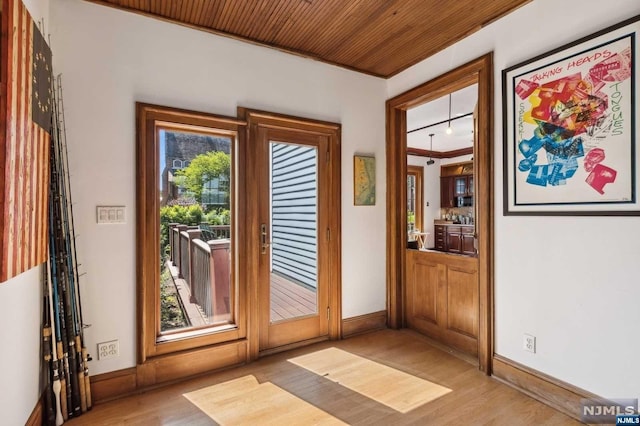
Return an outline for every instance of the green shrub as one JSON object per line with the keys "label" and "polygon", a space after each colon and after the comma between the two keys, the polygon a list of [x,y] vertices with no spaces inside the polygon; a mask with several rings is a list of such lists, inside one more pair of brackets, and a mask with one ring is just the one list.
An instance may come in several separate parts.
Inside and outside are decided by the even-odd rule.
{"label": "green shrub", "polygon": [[175,205],[162,207],[160,210],[161,236],[160,246],[162,259],[166,259],[169,252],[169,244],[168,223],[177,223],[185,225],[199,225],[202,221],[204,214],[201,207],[197,204],[187,206]]}

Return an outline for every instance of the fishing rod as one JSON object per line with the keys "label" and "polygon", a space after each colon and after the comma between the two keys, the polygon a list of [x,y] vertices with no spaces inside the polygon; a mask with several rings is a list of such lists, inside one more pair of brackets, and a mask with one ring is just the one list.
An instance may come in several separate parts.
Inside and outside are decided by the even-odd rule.
{"label": "fishing rod", "polygon": [[[53,224],[51,188],[53,179],[50,174],[48,205],[48,226],[49,230],[48,241],[48,251],[46,261],[46,269],[43,280],[46,286],[43,291],[46,295],[46,305],[44,309],[48,315],[43,320],[43,327],[50,338],[50,350],[47,357],[51,361],[46,364],[47,368],[46,374],[49,379],[50,385],[49,397],[53,410],[48,409],[46,421],[48,425],[54,424],[58,426],[62,425],[67,414],[67,408],[66,387],[63,360],[57,356],[62,353],[61,339],[62,333],[59,317],[56,312],[59,307],[58,295],[53,282],[56,278],[56,266],[53,260],[54,253],[53,234]],[[45,151],[44,164],[50,164],[51,149]],[[40,30],[44,35],[44,19],[40,24]],[[54,411],[52,419],[49,411]]]}
{"label": "fishing rod", "polygon": [[53,201],[53,207],[52,212],[54,220],[53,236],[54,250],[58,273],[57,280],[61,302],[59,313],[62,325],[62,342],[64,351],[65,371],[67,375],[67,400],[69,417],[77,416],[82,412],[80,399],[80,391],[77,370],[78,360],[75,339],[75,317],[73,303],[73,285],[68,263],[68,251],[66,245],[66,222],[64,201],[65,197],[59,145],[58,129],[55,124],[58,120],[54,120],[51,148],[51,197]]}
{"label": "fishing rod", "polygon": [[52,387],[52,364],[52,356],[51,337],[52,333],[51,326],[51,316],[49,308],[48,276],[48,270],[43,269],[42,275],[43,291],[42,322],[42,352],[44,360],[43,383],[44,393],[43,391],[44,401],[43,423],[48,426],[55,424],[55,412],[53,388]]}
{"label": "fishing rod", "polygon": [[[54,377],[53,388],[56,398],[57,412],[59,412],[62,420],[58,423],[58,416],[56,413],[56,424],[58,425],[68,418],[67,407],[66,385],[64,365],[63,361],[58,355],[62,356],[63,351],[62,340],[62,333],[60,321],[60,316],[58,313],[60,307],[56,282],[57,278],[56,264],[54,252],[53,223],[53,198],[50,192],[49,197],[49,256],[47,260],[50,280],[49,281],[50,302],[50,307],[52,319],[52,323],[55,327],[55,334],[52,334],[53,359]],[[49,171],[53,175],[53,170]]]}
{"label": "fishing rod", "polygon": [[55,425],[60,426],[67,418],[79,416],[92,407],[88,363],[90,359],[84,341],[84,325],[82,313],[73,211],[71,192],[69,165],[64,117],[61,76],[54,78],[50,77],[51,111],[50,144],[47,152],[50,175],[49,185],[48,216],[49,233],[48,237],[49,251],[47,260],[49,313],[50,319],[43,319],[43,349],[48,373],[45,379],[47,392],[45,396],[45,423],[50,424],[53,416],[50,408],[55,398]]}
{"label": "fishing rod", "polygon": [[78,335],[77,330],[77,310],[75,306],[75,288],[73,266],[70,251],[70,237],[67,199],[63,156],[60,138],[60,130],[57,113],[56,94],[54,90],[53,115],[52,150],[55,155],[51,165],[55,169],[54,180],[55,184],[53,194],[55,207],[54,214],[56,227],[54,234],[56,238],[58,258],[61,272],[59,282],[62,283],[61,289],[64,303],[64,323],[66,335],[64,339],[66,354],[65,359],[68,363],[68,376],[67,386],[71,388],[70,399],[71,403],[69,416],[76,416],[87,410],[84,402],[84,378],[80,382],[78,369],[83,375],[82,363],[78,356],[78,349],[76,345]]}
{"label": "fishing rod", "polygon": [[[61,392],[62,388],[59,373],[58,345],[61,335],[60,323],[56,320],[53,289],[52,282],[55,276],[52,269],[51,257],[53,253],[51,234],[49,232],[49,245],[46,260],[46,267],[42,271],[43,294],[42,323],[44,366],[43,376],[44,402],[43,424],[60,426],[64,420],[62,412]],[[40,31],[44,32],[44,20],[39,23]],[[52,216],[48,215],[49,228],[52,229]],[[47,201],[50,210],[52,207],[52,201],[50,197]],[[50,161],[45,155],[45,165]],[[51,189],[51,179],[48,187]],[[50,155],[50,151],[46,153]]]}
{"label": "fishing rod", "polygon": [[[58,364],[56,342],[56,337],[55,333],[51,333],[51,371],[46,374],[51,374],[52,378],[51,390],[53,394],[53,403],[55,403],[55,425],[59,426],[63,424],[64,420],[62,413],[61,392],[62,387],[60,379]],[[52,327],[55,322],[53,302],[53,294],[51,279],[51,265],[50,258],[48,255],[47,260],[47,279],[46,279],[48,299],[48,305],[49,323]]]}
{"label": "fishing rod", "polygon": [[75,321],[76,349],[81,354],[78,364],[78,369],[81,399],[81,407],[83,412],[92,407],[88,363],[91,359],[85,346],[84,331],[85,326],[83,318],[80,289],[79,274],[76,246],[76,240],[70,180],[70,170],[69,165],[64,104],[62,90],[62,76],[60,73],[56,78],[57,89],[54,93],[57,98],[54,106],[56,113],[60,149],[62,162],[64,189],[66,196],[64,201],[68,201],[66,222],[68,226],[66,235],[68,252],[69,268],[72,273],[70,277],[73,281],[75,292],[73,300],[75,306],[74,313],[76,313]]}

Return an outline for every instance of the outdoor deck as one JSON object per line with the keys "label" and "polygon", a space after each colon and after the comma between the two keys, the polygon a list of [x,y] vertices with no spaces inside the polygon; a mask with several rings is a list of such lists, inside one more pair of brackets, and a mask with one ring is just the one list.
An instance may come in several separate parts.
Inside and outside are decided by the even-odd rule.
{"label": "outdoor deck", "polygon": [[[270,294],[271,300],[270,313],[270,318],[271,322],[275,322],[313,314],[317,313],[317,301],[316,292],[309,289],[303,286],[290,281],[280,275],[271,273],[271,290]],[[166,263],[170,269],[172,277],[183,306],[192,326],[199,327],[211,324],[214,319],[206,317],[198,305],[192,302],[189,286],[184,279],[179,278],[176,267],[170,262]]]}
{"label": "outdoor deck", "polygon": [[271,302],[270,307],[271,313],[270,318],[271,322],[274,322],[317,313],[317,297],[316,292],[300,285],[292,282],[277,274],[271,273]]}

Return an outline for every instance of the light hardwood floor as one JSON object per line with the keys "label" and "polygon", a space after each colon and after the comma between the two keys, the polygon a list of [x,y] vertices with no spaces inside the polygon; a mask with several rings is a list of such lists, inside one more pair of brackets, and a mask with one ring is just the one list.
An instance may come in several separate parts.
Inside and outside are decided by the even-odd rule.
{"label": "light hardwood floor", "polygon": [[[216,425],[215,421],[201,411],[182,394],[252,374],[260,383],[270,382],[347,424],[360,425],[568,425],[580,424],[561,413],[479,372],[477,367],[433,346],[420,334],[407,330],[382,330],[339,341],[324,342],[263,358],[253,363],[129,397],[98,405],[82,416],[67,422],[69,426],[86,425]],[[449,388],[452,392],[403,414],[286,360],[330,347],[335,347],[367,359]],[[252,404],[238,406],[238,410],[251,410]],[[268,424],[268,416],[259,424]],[[391,390],[395,383],[385,383]]]}

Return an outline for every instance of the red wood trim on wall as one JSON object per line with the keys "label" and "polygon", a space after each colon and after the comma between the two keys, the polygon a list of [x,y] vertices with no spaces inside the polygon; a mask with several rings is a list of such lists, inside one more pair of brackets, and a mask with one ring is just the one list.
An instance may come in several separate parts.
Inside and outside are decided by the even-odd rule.
{"label": "red wood trim on wall", "polygon": [[436,158],[440,159],[447,158],[453,158],[464,155],[469,155],[473,154],[473,147],[469,147],[456,150],[446,151],[442,152],[427,150],[416,148],[406,148],[407,155],[411,155],[425,157]]}

